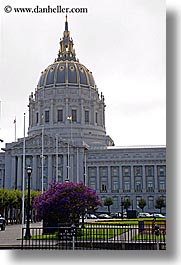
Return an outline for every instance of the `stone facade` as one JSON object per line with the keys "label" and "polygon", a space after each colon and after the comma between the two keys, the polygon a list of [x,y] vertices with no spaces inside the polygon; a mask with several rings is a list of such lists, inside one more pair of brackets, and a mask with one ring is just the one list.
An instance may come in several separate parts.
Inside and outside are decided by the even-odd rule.
{"label": "stone facade", "polygon": [[[106,134],[105,123],[105,100],[103,94],[99,92],[91,72],[83,65],[79,61],[76,57],[73,47],[73,41],[68,30],[68,23],[66,20],[63,38],[60,42],[60,50],[57,58],[54,63],[47,67],[42,73],[35,92],[30,94],[29,101],[29,121],[28,136],[24,139],[20,139],[16,142],[6,144],[5,152],[0,154],[0,186],[10,189],[22,189],[23,175],[23,165],[32,167],[31,184],[31,188],[35,190],[46,190],[49,183],[53,180],[61,182],[68,180],[75,182],[83,181],[87,185],[95,189],[102,200],[108,197],[112,197],[114,202],[112,206],[112,211],[121,211],[121,201],[128,197],[132,203],[132,209],[137,209],[138,202],[140,198],[144,198],[148,204],[144,209],[150,212],[156,211],[155,206],[155,199],[161,196],[165,198],[166,194],[166,147],[125,147],[119,148],[114,146],[113,140]],[[27,184],[27,178],[25,173],[25,189]],[[23,151],[25,146],[25,154]]]}

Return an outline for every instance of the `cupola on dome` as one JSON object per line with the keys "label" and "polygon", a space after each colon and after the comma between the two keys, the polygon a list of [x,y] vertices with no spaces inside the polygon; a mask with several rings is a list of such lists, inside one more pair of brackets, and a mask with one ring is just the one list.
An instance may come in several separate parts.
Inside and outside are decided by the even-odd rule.
{"label": "cupola on dome", "polygon": [[95,82],[91,71],[90,71],[83,65],[82,65],[76,57],[75,51],[73,48],[73,41],[71,37],[70,39],[70,33],[68,30],[68,26],[67,17],[66,15],[65,29],[63,37],[63,39],[60,39],[60,49],[58,54],[58,58],[56,59],[54,63],[47,67],[41,74],[40,81],[39,79],[38,85],[38,89],[47,87],[66,86],[64,85],[79,87],[85,87],[96,88]]}

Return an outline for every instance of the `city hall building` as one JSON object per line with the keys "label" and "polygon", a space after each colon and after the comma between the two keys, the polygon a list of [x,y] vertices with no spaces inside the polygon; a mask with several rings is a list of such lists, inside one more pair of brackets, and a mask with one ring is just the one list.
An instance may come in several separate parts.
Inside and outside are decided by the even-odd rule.
{"label": "city hall building", "polygon": [[[23,181],[23,165],[32,167],[31,182],[31,189],[38,190],[44,190],[48,189],[49,183],[53,180],[61,182],[67,181],[78,182],[82,181],[97,192],[102,201],[107,197],[112,197],[114,202],[110,209],[114,212],[121,211],[121,201],[127,198],[132,202],[131,208],[138,210],[137,206],[140,199],[144,198],[147,203],[144,211],[154,212],[159,210],[155,208],[155,202],[156,198],[161,197],[165,198],[166,194],[166,148],[162,146],[150,147],[151,146],[137,147],[116,147],[110,136],[106,135],[105,124],[105,99],[103,94],[99,92],[94,80],[93,73],[77,60],[72,38],[68,29],[68,23],[66,18],[64,35],[60,42],[60,49],[58,55],[53,64],[49,65],[41,74],[37,87],[33,93],[29,96],[29,121],[28,136],[11,143],[7,143],[3,152],[0,153],[0,186],[9,189],[22,189]],[[27,181],[26,172],[25,174],[25,188]],[[102,212],[106,209],[102,207]]]}

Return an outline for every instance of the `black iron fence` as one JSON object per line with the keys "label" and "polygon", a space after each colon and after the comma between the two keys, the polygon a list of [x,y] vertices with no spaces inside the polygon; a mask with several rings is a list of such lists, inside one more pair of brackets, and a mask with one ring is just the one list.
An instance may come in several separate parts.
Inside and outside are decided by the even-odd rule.
{"label": "black iron fence", "polygon": [[125,224],[114,225],[112,224],[108,225],[98,224],[85,224],[84,227],[78,226],[79,227],[73,226],[49,227],[45,233],[43,228],[30,228],[30,232],[31,238],[26,240],[24,237],[26,228],[22,228],[22,243],[21,245],[22,249],[56,249],[67,250],[71,249],[76,250],[90,250],[99,249],[122,250],[166,250],[166,228],[164,224],[160,224],[157,232],[155,229],[155,225],[153,228],[153,224],[146,225],[142,223],[137,224],[139,225]]}

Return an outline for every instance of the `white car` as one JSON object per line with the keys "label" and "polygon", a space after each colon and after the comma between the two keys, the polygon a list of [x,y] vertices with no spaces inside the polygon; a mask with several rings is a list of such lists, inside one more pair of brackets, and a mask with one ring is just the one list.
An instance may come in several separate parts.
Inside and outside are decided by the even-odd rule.
{"label": "white car", "polygon": [[151,215],[156,218],[165,218],[167,217],[161,214],[158,213]]}
{"label": "white car", "polygon": [[100,214],[98,217],[98,218],[103,219],[112,219],[110,218],[112,217],[107,214]]}
{"label": "white car", "polygon": [[91,214],[87,216],[87,219],[97,219],[97,216],[93,214]]}
{"label": "white car", "polygon": [[152,215],[148,213],[139,213],[138,216],[138,218],[147,218],[152,217]]}

